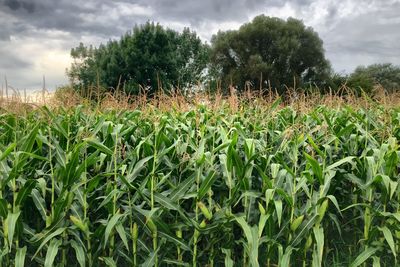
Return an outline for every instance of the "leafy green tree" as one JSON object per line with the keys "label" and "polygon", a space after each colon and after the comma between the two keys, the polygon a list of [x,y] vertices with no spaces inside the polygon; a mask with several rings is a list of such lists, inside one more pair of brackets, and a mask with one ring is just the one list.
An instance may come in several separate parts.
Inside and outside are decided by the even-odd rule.
{"label": "leafy green tree", "polygon": [[87,47],[81,42],[78,47],[71,49],[71,57],[73,58],[73,62],[70,69],[67,69],[67,74],[72,84],[82,84],[87,85],[90,81],[94,81],[96,77],[96,73],[93,73],[93,68],[89,67],[93,64],[94,50],[92,46]]}
{"label": "leafy green tree", "polygon": [[369,94],[373,91],[374,86],[374,82],[372,78],[364,72],[360,72],[356,70],[348,76],[345,83],[347,87],[352,89],[356,94],[360,95],[362,91]]}
{"label": "leafy green tree", "polygon": [[259,15],[252,22],[242,25],[239,30],[220,32],[213,36],[211,58],[213,70],[217,74],[217,78],[221,78],[224,86],[232,84],[242,88],[246,82],[250,82],[255,87],[261,85],[266,88],[268,82],[274,88],[283,90],[285,85],[292,86],[296,80],[296,86],[309,84],[322,86],[329,77],[331,72],[330,63],[325,59],[322,41],[313,29],[304,25],[302,21],[292,18],[285,20]]}
{"label": "leafy green tree", "polygon": [[367,66],[361,66],[357,67],[353,73],[349,77],[349,87],[356,87],[361,88],[367,92],[371,92],[376,85],[381,85],[385,90],[389,92],[393,92],[400,89],[400,66],[396,66],[389,63],[383,64],[374,64]]}
{"label": "leafy green tree", "polygon": [[197,34],[186,28],[181,33],[165,28],[158,24],[148,22],[143,25],[135,27],[132,32],[126,33],[119,41],[111,40],[106,44],[102,44],[97,48],[86,47],[82,44],[71,50],[71,55],[74,61],[67,73],[76,87],[86,87],[99,84],[108,89],[112,90],[118,86],[124,87],[127,92],[132,93],[139,92],[140,87],[148,89],[152,94],[158,88],[169,89],[173,87],[189,87],[203,80],[206,67],[208,60],[209,46],[202,43]]}

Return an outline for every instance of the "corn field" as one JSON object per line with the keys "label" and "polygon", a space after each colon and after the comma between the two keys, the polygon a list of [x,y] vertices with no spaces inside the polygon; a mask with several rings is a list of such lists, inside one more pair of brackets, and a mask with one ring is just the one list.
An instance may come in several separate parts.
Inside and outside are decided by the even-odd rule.
{"label": "corn field", "polygon": [[285,107],[276,102],[267,108],[248,105],[235,112],[223,107],[217,110],[199,105],[191,111],[162,111],[155,108],[149,111],[87,111],[83,107],[54,111],[44,108],[21,115],[3,112],[0,117],[0,266],[292,266],[399,266],[400,244],[400,148],[400,110],[377,105],[368,110],[349,106],[334,108],[319,106],[307,112],[301,112],[289,106]]}

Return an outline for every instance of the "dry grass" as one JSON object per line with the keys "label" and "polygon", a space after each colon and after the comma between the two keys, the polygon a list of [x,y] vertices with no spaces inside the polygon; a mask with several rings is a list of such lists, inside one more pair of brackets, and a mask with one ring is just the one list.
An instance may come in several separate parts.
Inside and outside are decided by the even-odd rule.
{"label": "dry grass", "polygon": [[191,110],[197,106],[205,106],[215,111],[226,109],[233,113],[249,106],[255,106],[263,110],[269,109],[274,102],[281,98],[279,108],[290,106],[300,112],[307,112],[321,105],[331,108],[339,108],[348,105],[354,108],[369,108],[377,105],[381,105],[387,108],[400,107],[400,92],[388,94],[382,87],[376,87],[372,96],[364,95],[360,97],[356,96],[351,89],[344,85],[337,91],[323,94],[319,91],[306,92],[287,87],[287,93],[282,96],[273,90],[252,90],[248,88],[243,92],[238,93],[234,87],[229,87],[229,94],[225,95],[219,90],[212,94],[203,92],[193,93],[189,95],[183,93],[179,90],[174,90],[168,93],[161,90],[153,97],[149,97],[144,90],[138,95],[129,95],[119,90],[112,93],[93,87],[80,93],[68,87],[59,88],[55,93],[39,91],[29,95],[15,91],[7,97],[0,97],[0,108],[6,111],[16,113],[24,113],[44,105],[56,109],[60,107],[67,109],[81,105],[101,111],[108,110],[135,110],[150,111],[155,109],[163,111],[175,110],[184,112]]}
{"label": "dry grass", "polygon": [[52,106],[54,103],[54,93],[46,90],[29,91],[25,90],[17,90],[9,86],[6,93],[3,89],[0,94],[0,109],[10,112],[17,113],[25,113],[30,111],[38,107],[46,105],[47,106]]}

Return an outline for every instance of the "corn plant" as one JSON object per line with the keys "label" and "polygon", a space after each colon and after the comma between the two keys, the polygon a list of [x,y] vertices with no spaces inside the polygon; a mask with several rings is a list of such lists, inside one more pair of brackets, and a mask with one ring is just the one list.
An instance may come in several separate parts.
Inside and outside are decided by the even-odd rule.
{"label": "corn plant", "polygon": [[38,109],[23,116],[2,112],[0,120],[0,266],[283,266],[398,266],[400,251],[400,201],[399,170],[400,109],[377,106],[369,110],[345,106],[336,109],[320,106],[304,113],[289,106],[280,109],[278,101],[269,106],[242,103],[237,112],[225,106],[215,109],[198,105],[191,111],[164,111],[153,108],[131,111],[111,110],[105,111],[93,110],[80,106],[67,110]]}

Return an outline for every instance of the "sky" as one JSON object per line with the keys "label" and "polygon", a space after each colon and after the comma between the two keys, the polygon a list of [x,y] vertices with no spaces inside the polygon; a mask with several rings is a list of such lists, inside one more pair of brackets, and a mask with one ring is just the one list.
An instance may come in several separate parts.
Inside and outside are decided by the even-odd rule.
{"label": "sky", "polygon": [[261,14],[283,18],[293,17],[301,20],[316,31],[323,41],[327,59],[331,62],[333,69],[339,73],[350,73],[356,66],[390,62],[400,66],[400,0],[244,0],[86,0],[0,0],[0,80],[3,87],[5,83],[5,76],[10,86],[17,89],[38,89],[42,87],[44,74],[47,88],[51,90],[68,82],[66,70],[71,64],[70,50],[81,42],[97,46],[101,43],[105,43],[110,39],[117,39],[136,25],[151,21],[159,22],[164,26],[180,31],[185,27],[192,29],[205,41],[210,42],[212,35],[221,30],[238,29],[241,24],[251,21],[254,17]]}

